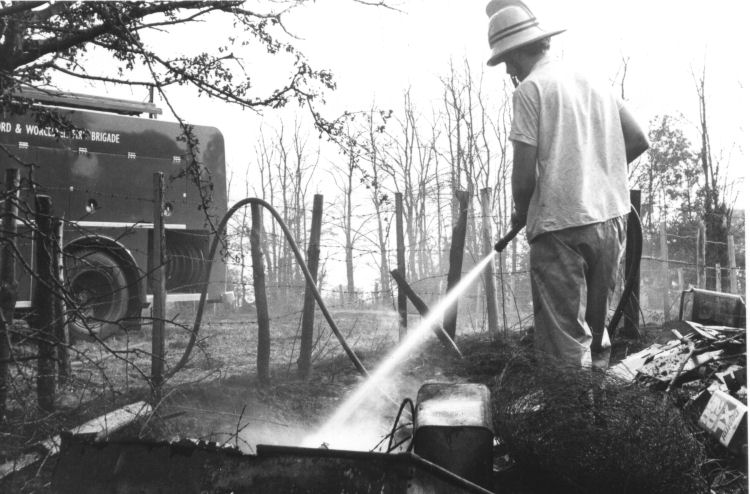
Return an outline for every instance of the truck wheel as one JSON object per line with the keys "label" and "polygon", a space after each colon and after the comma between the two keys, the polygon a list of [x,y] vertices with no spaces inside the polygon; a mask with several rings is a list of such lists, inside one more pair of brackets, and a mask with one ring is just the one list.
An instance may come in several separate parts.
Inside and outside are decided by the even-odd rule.
{"label": "truck wheel", "polygon": [[70,337],[88,337],[95,335],[104,339],[120,329],[120,320],[126,316],[130,297],[130,291],[125,274],[121,266],[113,256],[101,250],[83,249],[66,256],[65,268],[70,297],[77,303],[77,308],[71,307],[74,311],[69,323]]}

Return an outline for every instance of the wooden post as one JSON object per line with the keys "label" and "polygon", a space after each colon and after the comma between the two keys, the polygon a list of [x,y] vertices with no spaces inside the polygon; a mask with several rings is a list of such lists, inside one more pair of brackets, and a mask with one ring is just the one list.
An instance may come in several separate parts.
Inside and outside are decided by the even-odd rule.
{"label": "wooden post", "polygon": [[256,204],[251,204],[251,213],[252,223],[250,236],[253,279],[258,323],[257,368],[258,378],[261,383],[267,383],[270,379],[269,365],[270,357],[270,324],[266,292],[264,263],[261,242],[262,216],[260,206]]}
{"label": "wooden post", "polygon": [[721,266],[718,262],[715,265],[715,290],[718,292],[722,292],[722,273]]}
{"label": "wooden post", "polygon": [[[397,263],[397,269],[402,277],[406,277],[405,258],[404,231],[403,222],[403,197],[402,193],[395,193],[396,220]],[[407,329],[407,315],[406,296],[400,284],[398,285],[397,300],[397,308],[399,315],[399,342],[405,337]]]}
{"label": "wooden post", "polygon": [[164,340],[166,297],[165,248],[165,232],[163,219],[164,205],[164,174],[156,171],[153,175],[153,192],[154,202],[153,217],[154,221],[151,258],[151,272],[150,281],[153,298],[152,313],[151,379],[153,398],[155,406],[161,399],[163,380],[165,349]]}
{"label": "wooden post", "polygon": [[[497,301],[494,267],[494,262],[490,262],[484,272],[484,283],[487,309],[488,323],[488,327],[491,337],[496,339],[499,335]],[[483,249],[485,256],[494,253],[494,248],[492,240],[492,226],[490,218],[490,188],[484,188],[480,190],[483,233]]]}
{"label": "wooden post", "polygon": [[17,292],[17,283],[15,277],[15,250],[17,242],[17,231],[16,218],[18,214],[19,174],[18,169],[7,169],[5,175],[5,198],[2,211],[2,231],[0,231],[0,239],[2,248],[0,262],[0,421],[4,420],[6,413],[6,406],[9,382],[9,375],[8,368],[11,357],[10,337],[9,332],[12,324]]}
{"label": "wooden post", "polygon": [[[639,336],[640,294],[640,268],[635,275],[633,292],[630,299],[627,300],[623,312],[623,326],[622,331],[623,335],[632,338],[636,338]],[[639,217],[641,210],[641,190],[634,189],[630,191],[630,200],[632,208],[636,211]],[[628,230],[634,229],[638,228],[638,218],[631,212],[628,216],[627,226]],[[625,257],[625,273],[630,273],[633,263],[639,263],[641,259],[633,259],[629,256]],[[633,252],[633,249],[630,245],[626,245],[626,252]],[[630,234],[627,239],[628,244],[632,241]]]}
{"label": "wooden post", "polygon": [[507,256],[506,252],[501,252],[499,258],[499,271],[500,291],[500,295],[502,318],[502,328],[503,336],[507,338],[507,332],[508,328],[507,321],[506,308],[505,285],[504,275],[505,265],[505,260]]}
{"label": "wooden post", "polygon": [[728,248],[729,273],[730,283],[730,292],[733,294],[739,294],[738,274],[737,270],[734,237],[732,234],[728,234],[727,242]]}
{"label": "wooden post", "polygon": [[[298,360],[298,376],[306,380],[311,374],[315,302],[313,288],[306,283],[302,314],[301,333],[300,354]],[[307,255],[307,265],[312,277],[317,283],[317,279],[320,251],[320,240],[322,224],[322,218],[323,196],[317,193],[314,197],[309,245]]]}
{"label": "wooden post", "polygon": [[705,223],[701,220],[698,227],[696,254],[697,284],[698,288],[705,289],[706,287],[706,274],[705,270],[706,262],[706,230]]}
{"label": "wooden post", "polygon": [[33,316],[30,321],[38,336],[37,387],[37,396],[40,409],[49,412],[54,411],[56,366],[56,360],[54,338],[52,292],[51,288],[55,282],[57,274],[53,272],[52,261],[54,247],[52,221],[52,205],[50,196],[39,195],[36,199],[36,229],[34,233],[34,238],[36,249],[36,269],[37,277],[34,281],[33,286],[32,304]]}
{"label": "wooden post", "polygon": [[[465,191],[456,191],[455,195],[459,205],[459,212],[457,221],[453,228],[452,235],[449,259],[449,269],[447,279],[447,293],[460,281],[464,251],[468,211],[468,206],[470,198],[469,192]],[[446,309],[444,317],[443,326],[448,335],[455,340],[458,309],[458,301],[457,301]]]}
{"label": "wooden post", "polygon": [[71,375],[70,366],[69,351],[70,341],[68,327],[65,323],[65,307],[63,294],[59,288],[64,286],[63,257],[63,222],[58,218],[54,218],[55,244],[55,250],[53,258],[53,271],[56,275],[55,286],[56,292],[53,298],[54,330],[57,342],[58,380],[63,381]]}
{"label": "wooden post", "polygon": [[[517,284],[518,256],[518,241],[515,237],[511,242],[511,272],[509,278],[511,297],[514,298],[516,297],[517,289]],[[520,314],[518,322],[520,329],[521,323]]]}
{"label": "wooden post", "polygon": [[669,294],[670,282],[668,261],[669,263],[667,238],[666,229],[666,221],[662,220],[660,224],[660,258],[662,266],[661,273],[663,290],[662,294],[663,302],[664,323],[670,320],[670,301]]}
{"label": "wooden post", "polygon": [[684,271],[681,267],[677,269],[678,281],[678,288],[681,293],[685,288],[684,283]]}
{"label": "wooden post", "polygon": [[[391,274],[398,286],[402,288],[404,292],[423,318],[429,314],[429,308],[425,302],[414,291],[409,285],[401,274],[396,270],[392,270]],[[446,348],[456,352],[461,358],[463,356],[453,340],[439,323],[435,323],[432,328],[433,331]]]}

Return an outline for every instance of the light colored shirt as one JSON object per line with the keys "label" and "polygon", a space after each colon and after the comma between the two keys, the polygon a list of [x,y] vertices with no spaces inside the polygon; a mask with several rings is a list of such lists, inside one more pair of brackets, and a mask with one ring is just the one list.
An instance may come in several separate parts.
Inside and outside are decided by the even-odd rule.
{"label": "light colored shirt", "polygon": [[536,183],[527,214],[527,237],[529,241],[542,233],[601,222],[628,213],[630,209],[625,148],[619,113],[622,103],[606,84],[597,84],[570,69],[560,62],[545,56],[536,63],[531,72],[518,86],[513,95],[513,120],[509,139],[537,147]]}

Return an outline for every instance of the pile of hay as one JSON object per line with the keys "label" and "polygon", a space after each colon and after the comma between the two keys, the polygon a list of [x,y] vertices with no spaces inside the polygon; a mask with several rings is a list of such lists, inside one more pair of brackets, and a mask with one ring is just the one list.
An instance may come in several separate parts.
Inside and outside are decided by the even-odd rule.
{"label": "pile of hay", "polygon": [[705,459],[703,447],[693,436],[678,410],[668,403],[664,404],[661,395],[637,385],[623,382],[590,370],[575,370],[551,363],[541,363],[528,354],[521,354],[509,360],[503,373],[492,385],[495,430],[504,440],[512,457],[525,474],[548,479],[547,483],[555,486],[555,492],[599,493],[695,493],[708,491],[699,470]]}

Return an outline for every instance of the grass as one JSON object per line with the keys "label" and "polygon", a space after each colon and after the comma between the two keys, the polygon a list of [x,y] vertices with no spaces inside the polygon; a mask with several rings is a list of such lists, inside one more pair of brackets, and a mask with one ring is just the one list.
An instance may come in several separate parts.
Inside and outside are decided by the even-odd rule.
{"label": "grass", "polygon": [[[675,409],[663,412],[664,422],[650,420],[660,402],[645,390],[611,391],[607,418],[612,427],[604,431],[595,423],[581,422],[590,415],[586,409],[568,407],[569,396],[550,397],[550,416],[508,419],[508,403],[528,394],[533,379],[551,389],[561,381],[556,374],[533,374],[522,365],[508,370],[502,383],[497,380],[510,360],[525,354],[516,333],[510,332],[506,343],[492,342],[486,335],[470,327],[456,339],[466,358],[458,360],[431,337],[423,348],[412,353],[393,378],[387,392],[397,400],[416,397],[417,388],[425,381],[462,381],[483,383],[492,388],[496,430],[504,432],[504,447],[518,455],[516,472],[531,472],[508,483],[509,492],[550,492],[538,483],[544,470],[560,485],[561,479],[581,492],[677,492],[654,480],[676,470],[695,481],[696,466],[702,482],[729,486],[714,489],[722,493],[746,492],[747,473],[720,449],[708,449],[711,460],[705,460],[700,446],[692,439],[708,440],[698,432],[687,429]],[[272,322],[271,380],[267,385],[256,379],[257,331],[253,315],[208,313],[189,365],[167,383],[165,395],[151,420],[134,424],[120,432],[119,436],[172,440],[185,437],[228,443],[252,454],[258,444],[299,444],[301,438],[320,425],[362,380],[324,322],[316,325],[313,377],[300,380],[296,372],[299,326],[299,313],[278,313]],[[7,423],[0,426],[0,456],[10,459],[35,442],[123,404],[150,397],[150,333],[149,329],[106,340],[111,352],[92,342],[79,342],[75,347],[73,376],[59,390],[56,413],[44,414],[35,409],[33,365],[16,368],[14,407]],[[392,312],[348,311],[333,315],[346,338],[367,368],[373,370],[398,339],[397,316]],[[398,406],[378,394],[361,410],[371,414],[355,418],[362,426],[358,432],[342,429],[341,435],[361,435],[365,447],[374,447],[391,426]],[[167,368],[177,363],[187,343],[190,314],[183,307],[175,307],[172,314],[176,323],[167,327]],[[48,492],[53,460],[38,470],[31,469],[0,485],[0,492]],[[602,481],[594,479],[597,469],[620,482],[629,473],[630,490],[602,490]],[[626,343],[631,354],[658,336],[645,334],[641,342],[616,342],[616,348],[623,356]],[[615,417],[614,412],[621,408],[639,412]],[[521,439],[543,447],[540,452],[523,445]],[[676,432],[672,435],[658,434],[665,426]],[[693,484],[671,482],[673,486],[689,487]],[[581,383],[572,378],[571,390]],[[662,465],[658,473],[648,468]],[[572,440],[582,451],[576,454]],[[646,448],[652,456],[641,454]]]}

